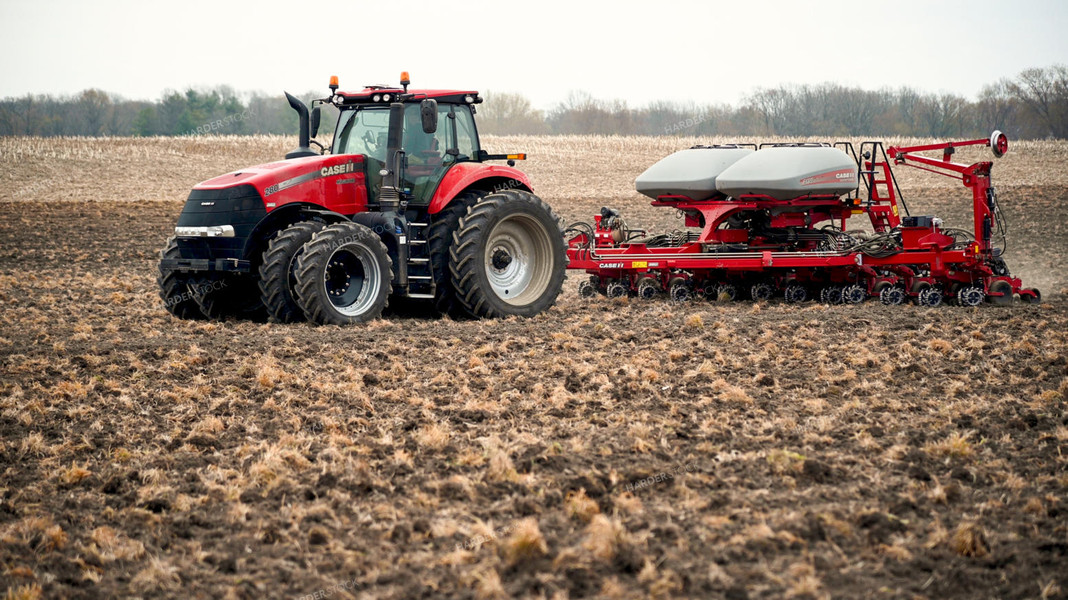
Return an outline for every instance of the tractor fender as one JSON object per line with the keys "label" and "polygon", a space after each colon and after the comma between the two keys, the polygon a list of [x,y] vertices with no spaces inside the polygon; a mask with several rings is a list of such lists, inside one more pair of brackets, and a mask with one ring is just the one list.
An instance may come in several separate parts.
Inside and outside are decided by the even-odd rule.
{"label": "tractor fender", "polygon": [[314,204],[294,202],[282,206],[272,211],[257,223],[247,240],[244,250],[244,256],[250,259],[256,256],[266,248],[268,242],[275,233],[295,223],[315,219],[329,224],[351,220],[346,216]]}
{"label": "tractor fender", "polygon": [[461,162],[449,169],[435,191],[428,208],[429,214],[436,214],[445,208],[456,196],[469,189],[475,189],[491,192],[509,189],[518,189],[533,192],[529,177],[518,169],[506,166],[492,165],[476,162]]}

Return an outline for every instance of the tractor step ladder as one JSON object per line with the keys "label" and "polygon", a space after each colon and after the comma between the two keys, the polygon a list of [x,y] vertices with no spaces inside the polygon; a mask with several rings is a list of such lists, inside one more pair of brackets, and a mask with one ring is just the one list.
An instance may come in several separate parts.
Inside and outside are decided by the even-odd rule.
{"label": "tractor step ladder", "polygon": [[409,222],[409,238],[410,256],[408,260],[408,269],[409,291],[406,297],[420,299],[434,299],[436,291],[436,286],[434,282],[429,245],[427,241],[429,230],[429,224],[425,222]]}

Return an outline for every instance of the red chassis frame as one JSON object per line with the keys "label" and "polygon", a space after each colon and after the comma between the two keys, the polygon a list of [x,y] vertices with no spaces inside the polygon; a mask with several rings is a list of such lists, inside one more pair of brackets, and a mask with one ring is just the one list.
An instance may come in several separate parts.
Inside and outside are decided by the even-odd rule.
{"label": "red chassis frame", "polygon": [[[881,161],[874,157],[882,144],[866,143],[862,146],[863,161],[857,160],[869,191],[868,198],[807,195],[783,201],[762,195],[721,196],[698,202],[682,196],[661,196],[652,202],[654,206],[673,207],[683,212],[686,227],[702,227],[700,234],[666,246],[654,245],[648,239],[626,239],[629,234],[619,232],[621,221],[608,214],[596,215],[594,227],[568,239],[569,268],[585,270],[594,277],[584,293],[592,293],[598,287],[603,294],[670,290],[673,298],[687,297],[692,290],[713,297],[724,285],[761,284],[766,290],[793,286],[853,287],[852,303],[870,296],[883,296],[884,302],[896,303],[908,295],[930,305],[939,304],[944,296],[955,296],[963,287],[982,291],[971,297],[1009,304],[1017,293],[1023,301],[1039,301],[1039,291],[1022,288],[1020,280],[1010,276],[990,242],[998,210],[990,177],[992,162],[979,162],[968,166],[949,161],[955,149],[962,146],[990,145],[997,157],[1007,150],[1007,138],[998,131],[988,139],[885,149]],[[972,188],[975,240],[962,248],[957,239],[943,231],[940,220],[923,217],[906,220],[903,227],[898,208],[898,195],[890,161],[960,179],[966,187]],[[768,215],[768,227],[815,231],[816,224],[829,221],[842,229],[851,215],[868,214],[875,232],[894,237],[898,246],[892,253],[840,251],[820,247],[819,241],[795,241],[790,250],[750,229],[722,227],[733,214],[761,211]],[[919,152],[942,150],[941,160],[921,155]],[[888,300],[884,293],[889,287],[901,291]]]}

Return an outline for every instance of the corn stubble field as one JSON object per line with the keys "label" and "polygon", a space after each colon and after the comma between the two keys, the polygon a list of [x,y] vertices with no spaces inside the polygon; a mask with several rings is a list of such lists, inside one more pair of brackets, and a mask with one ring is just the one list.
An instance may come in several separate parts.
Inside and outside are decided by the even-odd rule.
{"label": "corn stubble field", "polygon": [[[577,298],[578,273],[571,276],[556,307],[534,319],[461,322],[393,316],[359,327],[175,321],[163,310],[154,282],[157,256],[192,184],[217,174],[281,157],[294,139],[256,137],[171,139],[0,139],[0,592],[9,597],[416,597],[1007,598],[1064,597],[1068,591],[1068,361],[1068,278],[1059,265],[1068,248],[1068,143],[1018,142],[993,171],[1010,227],[1009,267],[1044,294],[1043,305],[971,309],[764,303],[696,304]],[[672,229],[681,223],[633,193],[633,178],[656,159],[692,144],[727,141],[677,138],[513,138],[486,139],[489,150],[530,152],[525,169],[565,222],[590,219],[602,204],[622,209],[630,225]],[[949,225],[970,227],[970,195],[954,181],[898,170],[914,214],[942,215]]]}

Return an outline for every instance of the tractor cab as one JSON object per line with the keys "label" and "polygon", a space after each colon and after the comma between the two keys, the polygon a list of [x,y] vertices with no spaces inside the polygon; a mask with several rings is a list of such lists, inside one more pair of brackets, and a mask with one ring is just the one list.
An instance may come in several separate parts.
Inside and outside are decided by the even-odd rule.
{"label": "tractor cab", "polygon": [[[414,100],[404,103],[401,143],[405,163],[401,171],[401,190],[412,204],[427,205],[448,168],[457,163],[479,159],[480,149],[472,109],[468,103],[448,103],[439,101],[426,105],[436,112],[438,126],[432,132],[423,127],[423,102]],[[366,158],[369,202],[376,203],[382,184],[382,172],[387,160],[390,114],[389,103],[372,101],[339,105],[341,110],[331,150],[332,154],[363,154]],[[370,97],[382,97],[379,93]]]}

